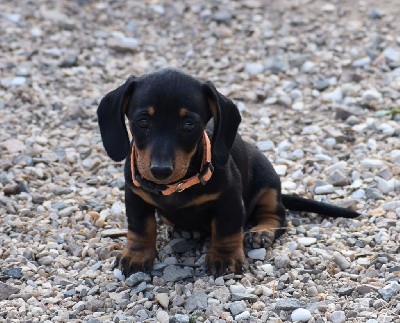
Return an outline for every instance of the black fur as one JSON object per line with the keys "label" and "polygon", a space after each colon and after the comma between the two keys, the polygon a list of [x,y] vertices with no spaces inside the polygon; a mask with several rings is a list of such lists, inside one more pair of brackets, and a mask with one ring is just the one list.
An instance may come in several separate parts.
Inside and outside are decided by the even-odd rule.
{"label": "black fur", "polygon": [[[286,224],[286,215],[285,208],[297,211],[315,212],[325,216],[340,217],[357,217],[358,213],[350,210],[294,196],[281,194],[280,180],[273,167],[266,157],[255,147],[243,141],[236,131],[241,120],[238,109],[233,102],[218,92],[212,83],[201,81],[174,69],[166,69],[136,78],[131,78],[123,85],[105,96],[98,109],[99,123],[104,146],[111,158],[117,161],[127,157],[125,167],[127,219],[130,233],[146,240],[146,223],[151,223],[148,219],[155,216],[156,211],[174,225],[188,229],[207,229],[212,231],[212,246],[206,261],[212,273],[221,274],[227,269],[239,272],[246,268],[246,262],[244,258],[241,233],[245,227],[256,225],[262,206],[267,210],[270,202],[270,208],[264,219],[272,219],[275,224],[274,229],[264,231],[256,237],[262,245],[267,246],[283,231]],[[193,186],[182,192],[167,196],[163,196],[145,191],[132,183],[130,149],[128,136],[124,121],[124,115],[128,117],[134,144],[139,151],[147,152],[148,163],[166,164],[170,165],[173,160],[174,172],[184,171],[178,181],[192,176],[199,172],[203,151],[202,133],[208,123],[207,131],[212,140],[212,163],[216,166],[212,177],[204,186],[200,184]],[[149,271],[152,261],[147,259],[145,263],[129,263],[129,259],[140,259],[144,251],[136,250],[131,246],[129,250],[125,250],[119,266],[128,274],[133,267]],[[183,170],[184,159],[190,155],[190,162]],[[169,184],[168,179],[162,179],[157,184]],[[264,196],[264,205],[260,206],[260,197]],[[148,246],[148,250],[154,250],[155,246]],[[212,116],[215,122],[210,123]]]}

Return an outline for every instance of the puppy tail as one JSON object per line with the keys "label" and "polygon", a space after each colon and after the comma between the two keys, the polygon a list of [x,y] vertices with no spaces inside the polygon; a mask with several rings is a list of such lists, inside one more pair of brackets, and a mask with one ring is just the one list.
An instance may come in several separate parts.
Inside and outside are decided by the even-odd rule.
{"label": "puppy tail", "polygon": [[338,218],[336,217],[353,218],[358,217],[360,214],[352,210],[320,202],[299,197],[300,196],[292,195],[282,194],[282,201],[284,206],[288,209],[294,211],[300,211],[316,213],[324,216]]}

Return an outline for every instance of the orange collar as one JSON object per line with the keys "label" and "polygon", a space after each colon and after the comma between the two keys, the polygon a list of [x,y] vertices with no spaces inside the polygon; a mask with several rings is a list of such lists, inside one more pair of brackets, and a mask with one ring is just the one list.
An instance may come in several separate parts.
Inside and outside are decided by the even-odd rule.
{"label": "orange collar", "polygon": [[205,185],[212,175],[214,168],[211,162],[211,146],[209,138],[204,130],[203,135],[204,147],[202,161],[200,172],[193,176],[187,179],[182,180],[178,182],[167,185],[160,185],[149,181],[141,177],[139,173],[136,170],[136,153],[135,144],[132,145],[131,154],[131,167],[132,181],[135,186],[140,187],[147,191],[161,195],[170,195],[177,192],[181,192],[192,186],[200,183],[203,185]]}

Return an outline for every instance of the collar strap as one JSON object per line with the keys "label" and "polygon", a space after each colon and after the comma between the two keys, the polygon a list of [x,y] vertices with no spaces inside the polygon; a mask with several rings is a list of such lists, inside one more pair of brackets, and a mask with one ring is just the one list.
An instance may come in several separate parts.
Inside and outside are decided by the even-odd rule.
{"label": "collar strap", "polygon": [[178,182],[167,185],[160,185],[142,178],[136,170],[136,153],[135,144],[132,145],[131,154],[131,167],[132,181],[135,186],[140,187],[147,191],[157,194],[162,195],[170,195],[177,192],[178,193],[183,191],[192,186],[200,183],[204,185],[209,181],[212,175],[214,168],[211,162],[211,146],[209,138],[205,130],[203,133],[203,140],[204,144],[202,162],[200,172],[193,176],[187,179],[182,180]]}

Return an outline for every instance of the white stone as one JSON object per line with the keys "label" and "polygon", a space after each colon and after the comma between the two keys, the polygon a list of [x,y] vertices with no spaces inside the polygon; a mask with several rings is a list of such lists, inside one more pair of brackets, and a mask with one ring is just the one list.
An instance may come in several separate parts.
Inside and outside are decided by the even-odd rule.
{"label": "white stone", "polygon": [[319,125],[308,125],[310,126],[305,126],[302,131],[302,134],[314,134],[319,132],[320,130],[320,129]]}
{"label": "white stone", "polygon": [[357,190],[351,194],[352,198],[356,199],[360,199],[364,198],[366,194],[365,190],[361,189],[359,189]]}
{"label": "white stone", "polygon": [[373,159],[367,158],[363,160],[362,159],[361,164],[364,168],[371,169],[379,168],[385,165],[384,161],[376,159]]}
{"label": "white stone", "polygon": [[157,312],[156,317],[158,322],[163,323],[168,323],[169,321],[169,316],[167,312],[162,310],[161,310]]}
{"label": "white stone", "polygon": [[328,194],[334,192],[334,186],[330,184],[328,184],[326,185],[318,186],[314,188],[314,193],[317,194]]}
{"label": "white stone", "polygon": [[259,249],[254,249],[249,251],[248,253],[248,257],[252,258],[250,259],[260,260],[264,260],[266,256],[266,249],[264,248],[257,248]]}
{"label": "white stone", "polygon": [[247,73],[254,74],[259,74],[263,72],[264,70],[264,65],[259,63],[249,62],[245,64],[245,70]]}
{"label": "white stone", "polygon": [[246,319],[250,318],[250,312],[248,311],[244,311],[244,312],[235,316],[235,320],[237,321],[242,320],[248,320]]}
{"label": "white stone", "polygon": [[301,237],[297,239],[297,242],[301,245],[305,246],[309,246],[315,244],[317,241],[317,239],[313,237]]}
{"label": "white stone", "polygon": [[323,100],[326,101],[330,102],[339,103],[343,100],[343,95],[342,91],[340,87],[339,87],[334,90],[335,91],[324,93],[322,96]]}
{"label": "white stone", "polygon": [[260,268],[268,275],[273,275],[274,270],[272,265],[270,264],[263,264],[265,265],[261,265]]}
{"label": "white stone", "polygon": [[246,288],[243,285],[239,284],[234,284],[236,285],[231,285],[229,286],[231,293],[240,294],[240,293],[244,293],[246,292]]}
{"label": "white stone", "polygon": [[392,150],[390,153],[390,158],[391,162],[395,163],[397,163],[395,164],[400,163],[400,150]]}
{"label": "white stone", "polygon": [[304,110],[304,103],[301,101],[296,101],[296,102],[292,104],[292,109],[295,110],[299,111]]}
{"label": "white stone", "polygon": [[261,141],[257,143],[256,147],[262,151],[270,151],[274,149],[275,147],[275,143],[270,140],[264,140],[266,141]]}
{"label": "white stone", "polygon": [[398,209],[396,208],[400,208],[400,200],[395,200],[397,201],[392,201],[384,203],[380,207],[386,211],[392,211]]}
{"label": "white stone", "polygon": [[167,293],[158,293],[154,296],[158,303],[165,309],[167,309],[169,304],[169,298]]}
{"label": "white stone", "polygon": [[291,318],[293,322],[305,322],[309,321],[312,317],[311,313],[309,310],[301,308],[297,308],[299,309],[294,310],[291,315]]}
{"label": "white stone", "polygon": [[274,168],[276,172],[279,176],[285,176],[287,172],[287,166],[285,165],[277,165],[275,166],[274,167]]}
{"label": "white stone", "polygon": [[295,183],[291,181],[283,181],[281,185],[282,185],[282,189],[289,190],[295,190],[297,186],[296,183]]}
{"label": "white stone", "polygon": [[123,275],[121,270],[117,268],[116,267],[113,271],[114,276],[118,279],[124,281],[125,279],[125,275]]}

